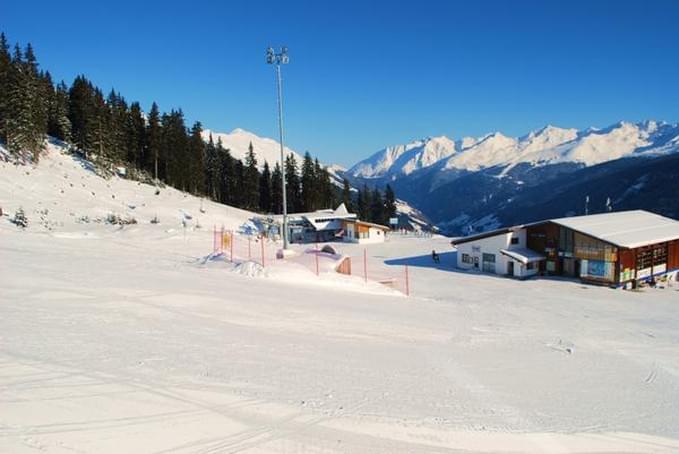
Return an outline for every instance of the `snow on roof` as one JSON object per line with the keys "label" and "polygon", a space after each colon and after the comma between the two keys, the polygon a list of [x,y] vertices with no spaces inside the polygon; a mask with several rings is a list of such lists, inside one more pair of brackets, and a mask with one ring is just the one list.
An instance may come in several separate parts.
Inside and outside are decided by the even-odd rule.
{"label": "snow on roof", "polygon": [[505,255],[522,263],[526,264],[534,262],[538,262],[546,259],[546,257],[530,249],[521,247],[520,248],[504,249],[500,249],[500,252]]}
{"label": "snow on roof", "polygon": [[634,210],[632,211],[615,212],[600,214],[554,219],[551,222],[599,239],[623,248],[636,248],[646,245],[679,239],[679,221],[642,210]]}
{"label": "snow on roof", "polygon": [[342,203],[334,210],[334,214],[341,215],[346,215],[350,214],[347,209],[344,203]]}

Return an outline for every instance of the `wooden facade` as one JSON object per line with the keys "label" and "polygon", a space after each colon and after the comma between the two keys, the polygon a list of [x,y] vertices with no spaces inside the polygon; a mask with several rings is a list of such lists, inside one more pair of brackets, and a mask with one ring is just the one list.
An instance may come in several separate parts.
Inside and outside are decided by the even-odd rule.
{"label": "wooden facade", "polygon": [[646,245],[636,248],[621,248],[604,240],[590,236],[552,222],[546,222],[527,226],[527,247],[546,256],[546,261],[541,264],[541,273],[552,275],[561,275],[578,277],[584,281],[617,286],[650,279],[654,276],[679,269],[679,238],[672,241]]}

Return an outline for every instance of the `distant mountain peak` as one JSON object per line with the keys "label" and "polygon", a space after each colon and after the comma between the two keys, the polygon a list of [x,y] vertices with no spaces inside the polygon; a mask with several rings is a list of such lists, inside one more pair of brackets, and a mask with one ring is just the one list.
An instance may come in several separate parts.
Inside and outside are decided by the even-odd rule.
{"label": "distant mountain peak", "polygon": [[582,130],[560,127],[550,124],[517,138],[507,136],[498,130],[477,138],[466,137],[455,141],[445,136],[432,137],[402,145],[387,147],[349,169],[349,174],[356,177],[375,178],[388,176],[392,179],[409,175],[413,171],[437,165],[441,171],[454,170],[474,171],[491,167],[503,167],[510,168],[518,164],[542,165],[567,162],[592,165],[623,157],[651,152],[654,146],[662,146],[662,153],[676,151],[673,139],[679,135],[679,126],[653,120],[637,123],[621,121],[603,129],[593,128]]}

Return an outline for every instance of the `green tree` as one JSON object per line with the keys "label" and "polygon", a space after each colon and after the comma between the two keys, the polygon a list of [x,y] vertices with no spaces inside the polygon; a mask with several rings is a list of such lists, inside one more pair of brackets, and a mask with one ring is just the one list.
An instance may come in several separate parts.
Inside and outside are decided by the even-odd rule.
{"label": "green tree", "polygon": [[349,182],[345,177],[343,180],[342,197],[342,201],[349,212],[353,212],[353,205],[352,200],[351,187]]}
{"label": "green tree", "polygon": [[272,177],[268,162],[265,161],[262,172],[259,179],[259,208],[261,212],[266,213],[270,213],[272,210],[272,190],[271,186],[272,182]]}
{"label": "green tree", "polygon": [[385,189],[384,200],[385,213],[384,216],[387,221],[392,218],[395,218],[397,214],[396,199],[395,194],[393,190],[389,184],[387,184]]}
{"label": "green tree", "polygon": [[281,167],[277,161],[272,172],[271,183],[271,189],[272,193],[271,198],[272,212],[276,214],[281,214],[282,212],[283,201],[282,182],[282,174]]}
{"label": "green tree", "polygon": [[160,115],[157,104],[153,102],[149,113],[146,127],[145,142],[145,166],[147,170],[153,172],[155,181],[159,179],[158,169],[162,143],[162,133]]}

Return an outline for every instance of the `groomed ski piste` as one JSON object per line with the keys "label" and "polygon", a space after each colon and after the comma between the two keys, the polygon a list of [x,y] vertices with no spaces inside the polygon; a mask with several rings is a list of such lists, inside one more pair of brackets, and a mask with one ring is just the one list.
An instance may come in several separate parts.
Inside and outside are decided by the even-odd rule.
{"label": "groomed ski piste", "polygon": [[[87,164],[51,144],[38,166],[20,166],[0,161],[0,351],[0,453],[102,453],[281,453],[421,453],[509,452],[548,453],[679,453],[679,283],[638,291],[619,291],[558,279],[513,280],[456,270],[448,238],[393,235],[385,243],[366,247],[370,260],[397,269],[409,264],[411,296],[357,276],[342,276],[323,266],[318,275],[299,263],[271,260],[262,267],[253,261],[232,262],[211,258],[213,225],[240,231],[253,214],[200,199],[170,188],[160,188],[115,177],[103,179]],[[25,230],[9,222],[21,206],[30,222]],[[365,246],[338,244],[343,254],[358,256]],[[106,221],[135,218],[136,224],[118,225]],[[439,252],[442,263],[433,265],[431,250]]]}

